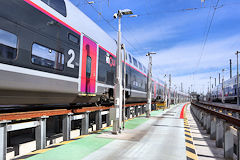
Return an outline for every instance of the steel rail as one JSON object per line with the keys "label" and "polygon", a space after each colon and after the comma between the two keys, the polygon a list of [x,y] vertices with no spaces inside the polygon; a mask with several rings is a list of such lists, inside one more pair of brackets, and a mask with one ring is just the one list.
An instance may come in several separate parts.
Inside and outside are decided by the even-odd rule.
{"label": "steel rail", "polygon": [[[240,127],[240,121],[239,119],[232,116],[227,115],[223,113],[221,113],[211,109],[205,107],[204,104],[199,104],[195,102],[192,102],[192,105],[195,106],[200,109],[204,111],[217,117],[218,118],[222,119],[227,122],[235,126]],[[226,109],[228,109],[227,107]]]}
{"label": "steel rail", "polygon": [[240,112],[240,109],[237,109],[223,106],[210,103],[202,102],[197,102],[204,105],[212,106],[210,107],[215,107],[221,109],[223,109],[234,112]]}

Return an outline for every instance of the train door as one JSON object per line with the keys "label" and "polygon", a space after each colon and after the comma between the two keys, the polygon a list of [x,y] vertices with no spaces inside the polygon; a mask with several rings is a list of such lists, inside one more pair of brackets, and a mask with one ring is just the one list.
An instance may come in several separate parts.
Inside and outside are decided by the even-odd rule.
{"label": "train door", "polygon": [[91,94],[95,93],[96,81],[96,69],[97,51],[97,45],[95,42],[88,38],[84,36],[83,37],[83,44],[82,57],[82,61],[81,80],[81,92],[87,94]]}

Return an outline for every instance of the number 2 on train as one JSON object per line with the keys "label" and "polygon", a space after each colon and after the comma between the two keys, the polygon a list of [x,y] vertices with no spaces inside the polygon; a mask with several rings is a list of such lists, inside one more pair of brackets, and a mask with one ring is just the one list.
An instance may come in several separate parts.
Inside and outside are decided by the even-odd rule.
{"label": "number 2 on train", "polygon": [[74,68],[74,66],[73,62],[75,58],[75,53],[71,48],[68,52],[68,55],[70,55],[70,58],[67,63],[67,67],[72,68]]}

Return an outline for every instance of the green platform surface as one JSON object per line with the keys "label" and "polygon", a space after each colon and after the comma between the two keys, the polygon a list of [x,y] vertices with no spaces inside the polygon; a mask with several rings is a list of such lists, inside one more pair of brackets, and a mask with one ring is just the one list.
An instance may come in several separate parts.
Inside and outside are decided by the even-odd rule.
{"label": "green platform surface", "polygon": [[[113,128],[110,127],[97,133],[91,134],[90,135],[74,141],[69,143],[50,150],[40,154],[38,154],[29,158],[26,159],[29,160],[78,160],[82,159],[91,153],[95,151],[109,143],[113,141],[115,139],[103,138],[98,138],[97,136],[103,132],[109,131]],[[134,129],[148,120],[145,116],[146,115],[142,115],[138,117],[136,117],[125,122],[125,128],[128,129]],[[157,111],[153,111],[151,112],[151,116],[155,116],[159,115],[162,111],[163,110],[159,110]]]}

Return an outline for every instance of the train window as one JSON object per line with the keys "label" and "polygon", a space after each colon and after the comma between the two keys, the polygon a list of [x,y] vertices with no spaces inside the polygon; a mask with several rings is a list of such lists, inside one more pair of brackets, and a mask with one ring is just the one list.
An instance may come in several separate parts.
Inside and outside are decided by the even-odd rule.
{"label": "train window", "polygon": [[65,1],[63,0],[40,0],[55,10],[62,15],[66,17],[66,8]]}
{"label": "train window", "polygon": [[64,68],[64,54],[61,53],[46,47],[42,46],[38,44],[34,43],[32,47],[32,63],[35,64],[46,67],[58,70],[63,70]]}
{"label": "train window", "polygon": [[79,38],[70,33],[68,35],[68,39],[72,42],[77,43],[75,44],[79,44]]}
{"label": "train window", "polygon": [[89,78],[91,77],[91,64],[92,60],[90,56],[87,56],[87,60],[86,71],[86,77]]}
{"label": "train window", "polygon": [[107,57],[109,60],[109,54],[103,50],[104,49],[99,48],[99,62],[103,63],[104,65],[106,62]]}
{"label": "train window", "polygon": [[9,32],[5,31],[1,29],[0,30],[0,58],[8,59],[12,60],[16,58],[17,54],[17,36]]}
{"label": "train window", "polygon": [[132,63],[132,58],[130,54],[129,55],[129,62]]}
{"label": "train window", "polygon": [[147,73],[146,68],[147,67],[143,66],[144,72]]}
{"label": "train window", "polygon": [[139,66],[140,70],[143,70],[142,65],[139,61],[138,64],[139,62]]}
{"label": "train window", "polygon": [[114,83],[114,73],[110,71],[107,71],[107,84],[109,84],[113,85]]}
{"label": "train window", "polygon": [[138,67],[137,61],[134,57],[133,59],[133,62],[136,67]]}

